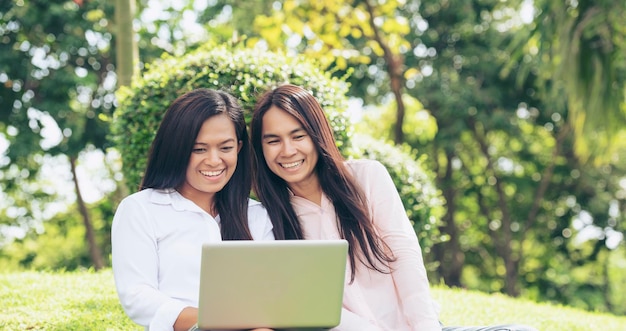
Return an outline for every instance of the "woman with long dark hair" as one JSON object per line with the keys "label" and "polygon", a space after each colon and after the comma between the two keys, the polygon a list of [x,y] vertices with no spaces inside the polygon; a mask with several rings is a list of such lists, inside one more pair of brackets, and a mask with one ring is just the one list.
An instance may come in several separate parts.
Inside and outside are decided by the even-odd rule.
{"label": "woman with long dark hair", "polygon": [[[346,278],[341,324],[333,330],[350,331],[437,331],[442,330],[431,294],[419,242],[391,177],[383,164],[373,160],[344,160],[337,147],[331,127],[320,104],[310,92],[296,85],[284,84],[263,94],[255,106],[251,126],[251,138],[255,158],[253,187],[258,197],[266,207],[274,226],[275,239],[346,239],[349,244],[349,274]],[[463,327],[456,330],[534,330],[519,326],[494,326],[490,327]],[[444,330],[455,330],[453,326]]]}
{"label": "woman with long dark hair", "polygon": [[251,187],[249,139],[242,109],[236,98],[225,92],[208,89],[196,89],[177,98],[168,108],[152,143],[145,172],[139,191],[125,198],[117,208],[112,225],[112,264],[116,287],[123,309],[132,320],[150,330],[188,330],[196,323],[199,285],[201,248],[204,243],[223,240],[273,240],[272,225],[265,210],[259,202],[249,199]]}

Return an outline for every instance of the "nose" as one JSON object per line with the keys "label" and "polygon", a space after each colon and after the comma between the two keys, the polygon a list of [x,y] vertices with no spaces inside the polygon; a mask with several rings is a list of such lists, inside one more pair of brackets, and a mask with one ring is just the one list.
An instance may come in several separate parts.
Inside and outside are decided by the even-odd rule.
{"label": "nose", "polygon": [[296,153],[296,149],[294,145],[291,141],[287,140],[285,140],[282,146],[282,150],[281,151],[284,156],[288,156],[292,155]]}
{"label": "nose", "polygon": [[221,163],[221,159],[217,150],[212,149],[212,150],[207,151],[207,152],[204,159],[204,163],[209,166],[216,166],[220,164]]}

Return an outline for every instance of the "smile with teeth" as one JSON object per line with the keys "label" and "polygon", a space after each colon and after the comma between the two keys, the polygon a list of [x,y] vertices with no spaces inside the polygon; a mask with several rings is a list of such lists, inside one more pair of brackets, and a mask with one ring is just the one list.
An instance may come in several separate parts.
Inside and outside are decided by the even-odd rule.
{"label": "smile with teeth", "polygon": [[286,168],[294,168],[300,165],[304,162],[304,160],[300,160],[295,162],[289,163],[280,163],[281,167]]}
{"label": "smile with teeth", "polygon": [[214,177],[218,176],[224,172],[226,170],[224,169],[216,171],[200,171],[200,172],[203,176]]}

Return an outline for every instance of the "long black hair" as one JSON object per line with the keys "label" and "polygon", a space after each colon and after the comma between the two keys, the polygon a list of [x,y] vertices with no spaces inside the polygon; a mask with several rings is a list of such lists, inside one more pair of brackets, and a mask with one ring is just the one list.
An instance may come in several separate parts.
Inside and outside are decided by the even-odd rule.
{"label": "long black hair", "polygon": [[236,98],[223,91],[202,88],[191,91],[180,96],[170,105],[165,114],[150,148],[146,169],[139,189],[176,189],[183,185],[186,178],[186,172],[194,144],[198,134],[204,122],[211,117],[222,114],[226,114],[234,125],[237,138],[242,147],[239,152],[236,168],[230,180],[215,196],[215,210],[220,214],[222,239],[231,240],[252,239],[248,226],[248,198],[251,190],[250,157],[251,152],[247,130],[242,108]]}
{"label": "long black hair", "polygon": [[313,142],[319,155],[315,169],[323,192],[333,204],[339,221],[339,229],[341,236],[349,242],[349,256],[353,281],[355,275],[356,259],[368,267],[381,272],[388,272],[389,263],[395,260],[384,241],[375,232],[366,197],[344,163],[344,159],[337,147],[330,125],[320,104],[310,92],[296,85],[285,84],[263,94],[256,103],[251,123],[251,139],[255,158],[253,164],[255,179],[253,185],[255,193],[265,206],[273,223],[275,239],[304,239],[301,225],[290,202],[290,195],[287,183],[271,171],[267,164],[263,153],[262,140],[262,118],[271,106],[275,106],[286,112],[298,120]]}

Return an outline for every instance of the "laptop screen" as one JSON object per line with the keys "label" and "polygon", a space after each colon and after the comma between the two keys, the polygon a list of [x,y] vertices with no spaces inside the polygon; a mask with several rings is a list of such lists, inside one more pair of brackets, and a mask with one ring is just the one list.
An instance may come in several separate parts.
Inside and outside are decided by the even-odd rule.
{"label": "laptop screen", "polygon": [[277,328],[330,328],[339,325],[346,272],[348,243],[344,240],[282,240],[280,241],[225,241],[203,245],[202,253],[199,304],[198,326],[203,329],[240,329],[260,327]]}

